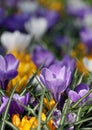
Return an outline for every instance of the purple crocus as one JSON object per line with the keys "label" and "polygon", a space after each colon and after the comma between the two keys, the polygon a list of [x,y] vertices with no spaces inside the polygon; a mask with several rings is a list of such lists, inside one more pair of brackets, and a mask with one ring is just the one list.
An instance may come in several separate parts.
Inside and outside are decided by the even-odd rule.
{"label": "purple crocus", "polygon": [[[75,91],[71,90],[68,91],[68,96],[71,100],[72,102],[76,102],[80,99],[86,94],[88,93],[89,89],[88,85],[83,83],[79,84],[76,88]],[[92,98],[92,94],[91,94],[85,98],[81,103],[83,103],[89,99],[90,98]]]}
{"label": "purple crocus", "polygon": [[69,47],[69,38],[65,36],[56,36],[54,39],[54,43],[57,48],[63,47],[64,46]]}
{"label": "purple crocus", "polygon": [[19,59],[18,61],[12,54],[7,54],[4,58],[1,54],[0,57],[0,86],[4,89],[7,87],[8,81],[12,79],[17,76],[18,72],[17,73],[17,68],[19,63]]}
{"label": "purple crocus", "polygon": [[8,98],[4,96],[0,98],[0,105],[1,103],[0,108],[0,116],[2,113],[2,111],[3,113],[6,107],[8,102]]}
{"label": "purple crocus", "polygon": [[21,14],[16,14],[8,16],[5,21],[5,25],[8,30],[12,31],[19,30],[23,32],[25,32],[25,30],[24,26],[25,22],[27,22],[30,18],[30,14],[26,13],[19,13]]}
{"label": "purple crocus", "polygon": [[88,29],[89,28],[85,28],[81,30],[80,33],[80,38],[82,42],[86,45],[89,51],[91,51],[92,49],[92,28]]}
{"label": "purple crocus", "polygon": [[59,102],[61,96],[61,92],[62,94],[66,89],[70,83],[71,79],[71,74],[72,74],[71,70],[64,65],[62,67],[58,64],[54,64],[52,65],[48,68],[43,68],[41,74],[40,73],[40,78],[42,82],[48,90],[50,90],[52,95],[57,102]]}
{"label": "purple crocus", "polygon": [[75,59],[74,59],[67,55],[65,55],[62,60],[61,62],[60,60],[59,64],[61,65],[61,67],[65,66],[67,68],[72,72],[74,71],[76,66],[76,62]]}
{"label": "purple crocus", "polygon": [[49,66],[54,62],[55,58],[52,53],[47,50],[41,46],[36,46],[36,47],[33,51],[32,55],[32,59],[36,65],[38,67],[44,63],[44,66],[47,67]]}
{"label": "purple crocus", "polygon": [[59,127],[61,116],[61,111],[57,109],[54,109],[53,113],[52,114],[52,119],[55,126],[57,129]]}
{"label": "purple crocus", "polygon": [[82,17],[85,15],[83,14],[91,10],[90,4],[89,6],[86,2],[85,2],[81,0],[68,0],[67,3],[67,8],[66,9],[67,13],[73,16],[78,17]]}
{"label": "purple crocus", "polygon": [[71,123],[74,123],[76,120],[76,114],[75,113],[71,113],[71,112],[67,114],[67,121]]}
{"label": "purple crocus", "polygon": [[28,106],[27,105],[29,104],[30,100],[30,94],[28,93],[25,94],[27,95],[21,96],[17,94],[14,94],[13,96],[9,110],[9,114],[11,115],[16,113],[21,114],[23,114],[24,110],[25,110],[23,106],[22,105]]}

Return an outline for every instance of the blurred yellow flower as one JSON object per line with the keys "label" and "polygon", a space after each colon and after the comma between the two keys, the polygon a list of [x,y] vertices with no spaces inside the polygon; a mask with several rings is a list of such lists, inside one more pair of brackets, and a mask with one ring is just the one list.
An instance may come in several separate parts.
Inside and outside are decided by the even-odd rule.
{"label": "blurred yellow flower", "polygon": [[41,4],[47,8],[52,10],[59,11],[63,10],[64,9],[64,5],[63,4],[60,0],[39,0],[40,4]]}
{"label": "blurred yellow flower", "polygon": [[19,83],[17,89],[16,87],[16,92],[19,92],[23,90],[23,87],[24,89],[30,77],[36,72],[37,68],[36,66],[31,59],[30,55],[28,53],[24,52],[18,53],[17,51],[13,51],[12,53],[16,58],[20,60],[20,62],[18,68],[18,76],[9,82],[8,87],[7,85],[7,90],[8,92],[15,86],[17,82]]}
{"label": "blurred yellow flower", "polygon": [[86,48],[84,44],[82,43],[78,43],[77,47],[72,51],[71,56],[75,58],[76,60],[76,65],[78,69],[81,73],[85,73],[83,74],[87,76],[88,75],[88,71],[85,67],[83,60],[83,57],[84,59],[85,55],[87,55],[86,52]]}

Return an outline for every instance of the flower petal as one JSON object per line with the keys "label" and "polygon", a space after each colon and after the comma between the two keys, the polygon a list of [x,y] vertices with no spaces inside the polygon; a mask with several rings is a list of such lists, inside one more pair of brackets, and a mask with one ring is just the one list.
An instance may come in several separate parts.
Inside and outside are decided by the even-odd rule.
{"label": "flower petal", "polygon": [[71,90],[68,92],[68,94],[69,98],[73,101],[71,102],[76,102],[77,101],[81,98],[79,94],[78,95],[75,91]]}
{"label": "flower petal", "polygon": [[18,60],[11,54],[7,54],[5,57],[7,67],[7,71],[14,70],[16,70],[19,64],[19,60]]}

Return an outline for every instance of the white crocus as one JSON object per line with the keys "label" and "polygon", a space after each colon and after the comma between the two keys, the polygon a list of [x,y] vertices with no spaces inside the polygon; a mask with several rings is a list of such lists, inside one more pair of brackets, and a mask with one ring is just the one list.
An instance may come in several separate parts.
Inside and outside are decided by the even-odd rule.
{"label": "white crocus", "polygon": [[42,17],[38,18],[34,18],[36,17],[32,18],[27,22],[25,23],[25,27],[26,31],[36,38],[36,39],[40,39],[45,33],[47,30],[48,24],[47,19]]}
{"label": "white crocus", "polygon": [[85,8],[89,5],[87,3],[82,0],[67,0],[67,4],[68,6],[73,8],[77,10],[83,8]]}
{"label": "white crocus", "polygon": [[36,11],[38,7],[38,2],[36,1],[19,1],[18,6],[19,9],[23,12],[25,12],[32,13]]}
{"label": "white crocus", "polygon": [[83,59],[83,63],[86,69],[90,72],[92,72],[92,57],[90,60],[88,57],[84,57]]}
{"label": "white crocus", "polygon": [[92,27],[92,13],[87,13],[84,17],[83,21],[83,25],[89,28]]}
{"label": "white crocus", "polygon": [[26,49],[28,46],[30,42],[32,37],[28,34],[25,34],[18,31],[16,31],[12,33],[10,32],[4,32],[1,36],[1,42],[2,44],[8,51],[17,50],[21,51]]}

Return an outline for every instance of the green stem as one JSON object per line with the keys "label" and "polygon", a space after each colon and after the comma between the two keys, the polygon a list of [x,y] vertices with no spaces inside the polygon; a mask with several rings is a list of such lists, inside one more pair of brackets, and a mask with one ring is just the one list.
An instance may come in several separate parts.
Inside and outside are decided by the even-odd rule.
{"label": "green stem", "polygon": [[14,129],[12,130],[20,130],[18,128],[11,123],[5,120],[3,120],[4,122],[12,128]]}
{"label": "green stem", "polygon": [[41,96],[41,100],[39,112],[38,119],[38,125],[37,130],[41,130],[41,117],[43,105],[43,103],[45,92],[45,88],[43,91],[43,95]]}
{"label": "green stem", "polygon": [[70,100],[67,99],[64,105],[62,113],[60,122],[60,126],[58,130],[63,130],[63,126],[65,121],[66,116],[69,106]]}
{"label": "green stem", "polygon": [[13,95],[18,85],[18,82],[13,89],[10,97],[8,101],[6,109],[4,115],[3,120],[4,120],[1,125],[1,130],[6,130],[4,129],[5,127],[5,120],[6,120],[9,108]]}
{"label": "green stem", "polygon": [[92,117],[79,121],[75,122],[74,125],[78,125],[78,124],[86,122],[92,120]]}
{"label": "green stem", "polygon": [[76,121],[79,121],[82,108],[81,106],[78,110]]}

